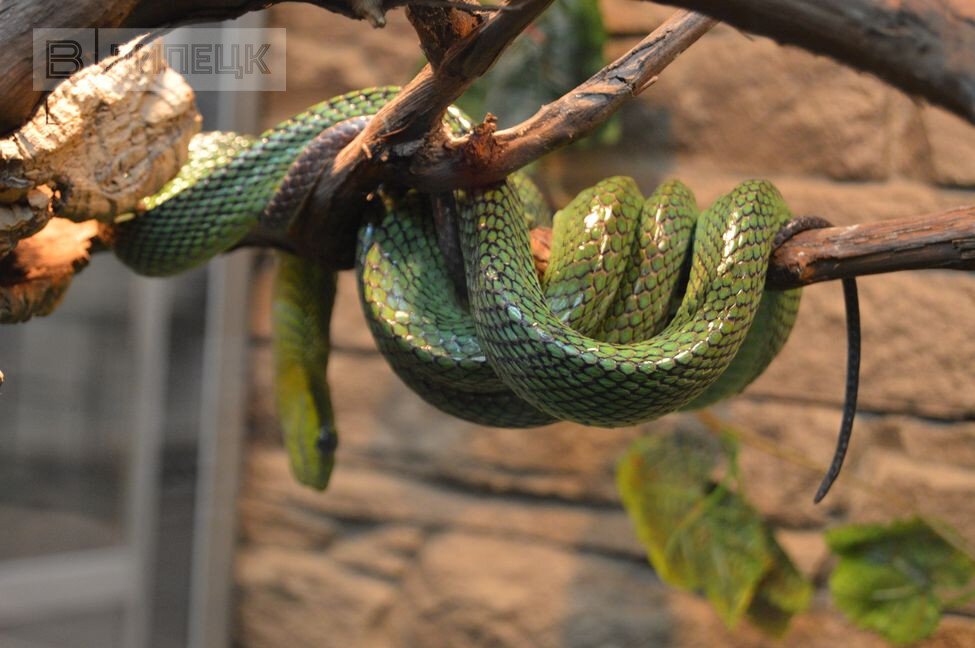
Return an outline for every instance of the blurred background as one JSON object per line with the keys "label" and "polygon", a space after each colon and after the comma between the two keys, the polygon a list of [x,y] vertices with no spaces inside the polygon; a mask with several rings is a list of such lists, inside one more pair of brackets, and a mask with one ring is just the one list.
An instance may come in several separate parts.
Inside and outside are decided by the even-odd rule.
{"label": "blurred background", "polygon": [[[846,345],[839,285],[817,285],[806,289],[798,324],[784,352],[744,394],[712,409],[710,418],[681,413],[643,427],[605,430],[563,424],[527,431],[480,428],[437,413],[402,385],[377,353],[359,310],[353,278],[344,272],[333,322],[334,354],[328,370],[341,440],[336,471],[325,494],[307,490],[291,479],[273,411],[269,339],[270,255],[237,252],[185,276],[166,281],[135,278],[106,254],[76,279],[63,306],[50,317],[2,330],[0,353],[8,380],[0,397],[0,647],[335,646],[397,647],[885,646],[883,639],[853,627],[832,606],[825,588],[831,560],[821,532],[836,522],[885,520],[919,511],[939,517],[975,543],[975,351],[967,323],[975,320],[975,279],[968,273],[927,271],[861,279],[863,334],[860,413],[844,473],[823,505],[811,500],[835,443],[842,400]],[[975,202],[975,130],[960,120],[824,58],[719,26],[682,55],[653,86],[587,144],[545,159],[532,172],[555,207],[602,176],[631,174],[646,194],[670,176],[684,179],[704,206],[748,176],[771,178],[796,213],[821,215],[839,225],[912,215]],[[703,599],[664,586],[654,574],[615,493],[614,464],[630,442],[650,430],[708,430],[716,421],[742,432],[740,462],[749,500],[775,525],[778,540],[818,588],[811,610],[795,618],[785,639],[777,643],[744,624],[730,632]],[[239,25],[287,28],[287,93],[198,93],[205,128],[258,132],[322,99],[356,88],[406,82],[422,63],[415,35],[399,11],[381,31],[299,3],[247,16]],[[524,72],[553,34],[534,28],[488,86],[465,104],[477,120],[486,110],[511,123],[599,68],[592,49],[613,60],[669,16],[671,9],[647,3],[601,0],[598,13],[574,11],[575,25],[604,25],[579,52],[550,55],[538,78]],[[973,646],[975,615],[949,615],[925,646]]]}

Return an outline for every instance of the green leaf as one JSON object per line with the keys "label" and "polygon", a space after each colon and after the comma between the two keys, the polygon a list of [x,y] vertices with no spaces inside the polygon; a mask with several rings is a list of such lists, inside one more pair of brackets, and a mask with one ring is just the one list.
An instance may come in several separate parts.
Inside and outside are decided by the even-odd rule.
{"label": "green leaf", "polygon": [[[619,489],[625,506],[648,553],[649,560],[662,580],[679,588],[703,592],[727,626],[734,626],[746,613],[760,628],[781,635],[792,615],[808,606],[812,588],[777,543],[761,515],[736,493],[712,480],[723,448],[713,437],[676,433],[652,435],[637,441],[619,463],[617,476]],[[738,473],[732,464],[726,472],[732,476]]]}
{"label": "green leaf", "polygon": [[975,574],[975,563],[921,518],[912,518],[887,524],[850,525],[830,530],[826,536],[828,547],[841,558],[830,579],[830,587],[834,601],[838,608],[857,625],[876,631],[894,643],[911,643],[929,636],[937,626],[946,603],[962,588],[969,584]]}
{"label": "green leaf", "polygon": [[797,569],[778,544],[774,542],[770,544],[773,555],[773,565],[759,584],[747,612],[750,621],[766,632],[777,637],[784,634],[792,616],[808,608],[812,594],[812,585]]}
{"label": "green leaf", "polygon": [[[597,0],[558,0],[516,39],[491,70],[477,81],[456,103],[475,119],[489,111],[498,115],[500,128],[511,126],[531,116],[543,105],[558,98],[602,68],[604,63],[603,48],[607,38]],[[600,141],[611,144],[618,136],[618,127],[600,129]]]}

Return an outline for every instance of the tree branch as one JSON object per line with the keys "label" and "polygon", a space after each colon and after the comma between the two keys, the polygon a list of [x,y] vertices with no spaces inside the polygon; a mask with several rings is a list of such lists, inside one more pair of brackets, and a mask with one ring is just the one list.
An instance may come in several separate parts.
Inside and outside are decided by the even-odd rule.
{"label": "tree branch", "polygon": [[298,216],[290,234],[298,253],[337,268],[352,267],[355,236],[361,219],[363,197],[383,180],[436,193],[495,182],[541,156],[584,136],[610,117],[623,103],[645,89],[668,64],[716,23],[711,18],[680,10],[632,50],[569,93],[518,126],[495,134],[490,120],[465,137],[452,138],[441,125],[445,110],[480,76],[487,71],[508,44],[550,4],[551,0],[524,0],[520,5],[509,5],[510,11],[496,13],[464,35],[453,25],[418,30],[425,47],[439,58],[436,68],[429,64],[392,100],[381,109],[359,136],[343,149],[316,186],[302,213]]}
{"label": "tree branch", "polygon": [[411,5],[406,8],[406,16],[417,33],[422,51],[434,68],[439,67],[444,57],[451,47],[474,31],[483,21],[483,16],[459,11],[444,7],[428,7]]}
{"label": "tree branch", "polygon": [[781,43],[796,45],[813,52],[828,55],[854,68],[871,72],[907,93],[920,95],[933,103],[938,104],[975,123],[975,10],[969,0],[899,0],[895,3],[876,0],[666,0],[666,3],[702,12],[749,32],[770,37]]}
{"label": "tree branch", "polygon": [[405,184],[430,191],[438,191],[499,181],[512,172],[550,152],[588,135],[620,108],[625,102],[646,89],[675,58],[716,24],[714,20],[692,12],[678,11],[631,50],[558,100],[544,106],[534,115],[516,126],[494,133],[483,131],[447,141],[440,146],[430,147],[415,156],[407,170]]}
{"label": "tree branch", "polygon": [[[975,206],[967,206],[931,214],[842,227],[835,227],[803,231],[786,241],[773,252],[768,271],[767,286],[775,290],[789,289],[820,282],[851,277],[908,270],[929,269],[975,270]],[[551,232],[547,227],[532,230],[532,252],[537,270],[541,275],[547,267],[550,251]]]}
{"label": "tree branch", "polygon": [[436,68],[428,64],[388,103],[378,112],[363,131],[337,155],[328,172],[322,176],[292,228],[292,238],[301,254],[339,268],[351,267],[355,236],[358,227],[363,198],[383,180],[397,177],[396,160],[410,159],[421,146],[436,147],[446,136],[440,123],[446,110],[477,78],[486,72],[509,44],[539,15],[551,4],[552,0],[522,0],[517,4],[507,5],[505,11],[496,12],[447,49]]}
{"label": "tree branch", "polygon": [[769,287],[783,289],[830,280],[903,270],[934,269],[975,270],[975,206],[967,206],[927,215],[848,226],[803,231],[778,248],[772,257],[768,280]]}
{"label": "tree branch", "polygon": [[[857,225],[810,230],[799,233],[775,250],[770,261],[767,286],[775,290],[792,288],[842,278],[917,269],[975,270],[975,206],[967,206],[936,213]],[[71,275],[87,265],[89,253],[110,249],[105,230],[92,221],[76,224],[56,217],[40,234],[22,242],[14,252],[0,262],[0,322],[22,321],[33,315],[45,314],[53,309],[67,288]],[[551,232],[547,227],[532,230],[531,242],[536,268],[542,275],[550,258]],[[254,240],[258,246],[269,243]]]}

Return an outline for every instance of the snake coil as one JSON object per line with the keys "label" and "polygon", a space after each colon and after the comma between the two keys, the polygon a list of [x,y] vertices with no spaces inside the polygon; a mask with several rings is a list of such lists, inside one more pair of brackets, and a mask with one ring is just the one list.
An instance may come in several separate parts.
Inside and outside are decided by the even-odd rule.
{"label": "snake coil", "polygon": [[[516,174],[499,185],[454,193],[448,202],[456,206],[457,237],[446,237],[442,218],[438,229],[430,196],[388,188],[381,192],[382,214],[361,224],[356,247],[356,271],[363,310],[380,352],[411,389],[444,412],[481,424],[525,428],[564,419],[599,426],[631,425],[681,409],[702,407],[740,391],[764,370],[785,343],[797,315],[800,290],[765,291],[769,255],[793,218],[777,190],[766,181],[743,182],[702,212],[685,185],[671,180],[645,199],[629,177],[609,178],[582,192],[554,216],[550,266],[539,280],[530,253],[529,227],[550,217],[539,192],[523,175]],[[397,88],[383,88],[350,93],[318,105],[250,141],[226,133],[196,139],[188,166],[159,194],[147,200],[148,211],[116,227],[115,250],[120,259],[141,274],[164,275],[184,270],[236,245],[257,229],[283,234],[303,207],[323,170]],[[335,289],[334,269],[282,254],[272,312],[277,380],[276,395],[294,472],[302,482],[324,489],[331,472],[337,438],[325,374],[329,350],[328,329]],[[820,500],[838,472],[847,445],[857,389],[848,380],[846,415],[834,463],[816,497]],[[459,288],[442,249],[448,239],[460,249],[467,291]],[[457,133],[471,128],[470,121],[452,108],[446,122]]]}

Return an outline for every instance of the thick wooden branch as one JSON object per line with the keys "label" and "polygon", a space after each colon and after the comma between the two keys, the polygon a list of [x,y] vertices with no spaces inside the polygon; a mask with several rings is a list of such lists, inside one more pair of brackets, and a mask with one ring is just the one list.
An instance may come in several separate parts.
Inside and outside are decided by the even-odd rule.
{"label": "thick wooden branch", "polygon": [[975,270],[975,205],[917,217],[887,220],[872,223],[805,231],[798,234],[778,248],[772,257],[767,285],[777,289],[795,287],[823,281],[902,270],[935,269]]}
{"label": "thick wooden branch", "polygon": [[749,32],[770,37],[781,43],[796,45],[810,51],[827,55],[860,70],[871,72],[908,93],[920,95],[933,103],[940,105],[975,123],[975,5],[969,0],[899,0],[895,2],[878,0],[666,0],[666,4],[676,5],[709,15]]}
{"label": "thick wooden branch", "polygon": [[[49,313],[60,300],[75,274],[87,264],[89,252],[100,229],[94,215],[110,221],[117,215],[135,210],[143,197],[158,192],[186,161],[189,143],[201,124],[190,89],[182,77],[171,70],[157,74],[151,45],[128,55],[124,52],[86,68],[58,87],[32,119],[9,137],[0,139],[0,323],[17,322]],[[52,218],[55,214],[87,221],[74,224],[64,218]]]}
{"label": "thick wooden branch", "polygon": [[43,95],[42,91],[34,89],[33,78],[34,68],[43,69],[44,61],[34,61],[32,42],[34,28],[62,28],[117,27],[136,4],[136,0],[79,0],[72,2],[64,2],[53,0],[6,0],[0,4],[0,68],[4,72],[0,77],[0,135],[16,128],[25,122],[32,113]]}
{"label": "thick wooden branch", "polygon": [[[844,278],[907,270],[930,269],[975,270],[975,206],[967,206],[927,215],[887,220],[850,226],[808,230],[797,234],[774,251],[769,268],[767,282],[769,288],[779,290]],[[537,270],[542,274],[547,269],[552,234],[546,227],[532,230],[532,252]]]}
{"label": "thick wooden branch", "polygon": [[[772,255],[767,283],[770,289],[786,289],[842,278],[920,269],[975,270],[975,206],[964,206],[942,212],[911,217],[885,220],[870,223],[805,231],[784,242]],[[75,225],[62,219],[53,219],[51,224],[39,235],[26,240],[2,265],[18,267],[17,276],[30,278],[46,289],[49,283],[56,287],[70,268],[79,269],[87,263],[89,253],[108,249],[104,230],[89,222]],[[551,229],[538,228],[532,231],[531,250],[537,270],[543,275],[548,263],[551,243]],[[4,319],[4,292],[4,283],[14,286],[16,277],[0,268],[0,322]],[[256,240],[255,245],[267,244]]]}
{"label": "thick wooden branch", "polygon": [[[80,71],[56,88],[30,120],[8,137],[0,138],[0,215],[12,204],[22,203],[25,193],[49,185],[56,193],[56,214],[81,221],[94,217],[108,220],[134,209],[141,199],[158,191],[186,163],[189,144],[202,125],[192,90],[182,76],[169,68],[159,68],[154,53],[154,42],[132,52],[124,50]],[[4,230],[4,219],[0,218],[0,239]]]}
{"label": "thick wooden branch", "polygon": [[412,4],[405,9],[407,17],[420,39],[420,46],[430,64],[436,69],[440,65],[448,51],[458,42],[472,33],[483,21],[483,16],[444,7],[426,7]]}

